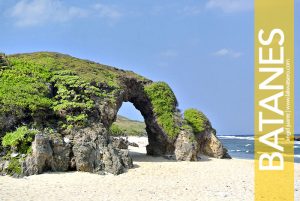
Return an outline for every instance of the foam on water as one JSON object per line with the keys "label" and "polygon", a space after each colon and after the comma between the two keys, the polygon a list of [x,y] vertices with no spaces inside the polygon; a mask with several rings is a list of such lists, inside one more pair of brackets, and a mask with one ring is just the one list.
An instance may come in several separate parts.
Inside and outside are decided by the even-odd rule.
{"label": "foam on water", "polygon": [[235,139],[250,140],[254,140],[254,137],[244,136],[246,137],[240,136],[232,136],[220,135],[222,136],[217,136],[221,139]]}
{"label": "foam on water", "polygon": [[[222,135],[217,137],[219,137],[225,147],[229,150],[229,154],[234,158],[253,159],[254,157],[254,136],[246,135],[247,136],[235,135]],[[300,163],[300,141],[295,141],[294,144],[294,148],[295,152],[294,153],[295,161],[296,163]],[[291,157],[293,157],[292,154]]]}
{"label": "foam on water", "polygon": [[294,155],[295,158],[300,158],[300,155]]}

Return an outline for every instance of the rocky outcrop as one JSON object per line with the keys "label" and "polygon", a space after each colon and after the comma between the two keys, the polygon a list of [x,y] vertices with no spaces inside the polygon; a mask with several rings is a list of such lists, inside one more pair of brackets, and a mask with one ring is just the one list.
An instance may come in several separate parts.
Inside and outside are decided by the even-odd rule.
{"label": "rocky outcrop", "polygon": [[128,149],[129,144],[128,140],[125,139],[121,137],[112,137],[111,140],[113,147],[120,149]]}
{"label": "rocky outcrop", "polygon": [[187,161],[197,161],[198,159],[198,153],[199,147],[194,135],[190,130],[182,130],[178,136],[175,143],[175,154],[176,160]]}
{"label": "rocky outcrop", "polygon": [[169,139],[166,133],[158,122],[157,117],[154,112],[153,106],[149,98],[145,92],[144,89],[145,86],[152,83],[152,81],[146,80],[139,80],[133,77],[129,76],[129,77],[126,76],[121,78],[123,89],[117,98],[117,106],[118,106],[114,112],[114,117],[112,122],[116,120],[117,113],[123,102],[131,102],[137,110],[139,110],[144,118],[146,126],[146,131],[148,136],[148,140],[149,144],[146,148],[147,150],[147,154],[156,156],[163,155],[169,155],[174,153],[174,140]]}
{"label": "rocky outcrop", "polygon": [[[216,136],[214,129],[210,125],[200,132],[196,132],[185,126],[184,120],[177,106],[178,104],[175,96],[167,84],[163,83],[157,84],[132,72],[125,71],[55,53],[37,53],[33,54],[15,55],[11,58],[21,63],[28,57],[32,63],[37,62],[37,65],[43,65],[43,71],[49,66],[49,72],[56,79],[49,79],[41,82],[39,86],[45,86],[44,93],[35,96],[46,96],[42,103],[49,103],[51,107],[36,109],[39,105],[34,106],[35,112],[30,111],[30,105],[22,108],[23,102],[18,111],[0,110],[0,136],[22,125],[29,126],[38,131],[31,145],[32,151],[26,153],[18,147],[21,142],[15,144],[8,147],[19,153],[16,159],[11,158],[9,162],[0,159],[0,167],[4,173],[7,168],[13,169],[12,174],[16,173],[12,164],[22,163],[16,170],[21,169],[21,175],[28,175],[39,174],[46,171],[66,171],[73,170],[97,173],[108,172],[114,174],[119,174],[134,166],[128,150],[129,141],[119,139],[110,138],[109,128],[116,119],[117,113],[123,102],[131,102],[141,113],[145,121],[149,144],[146,148],[149,155],[164,156],[178,160],[191,161],[199,160],[199,153],[218,158],[230,158],[226,150]],[[27,94],[21,91],[23,97],[32,97],[31,92]],[[3,61],[8,61],[4,56],[0,58],[3,67]],[[156,86],[147,92],[146,88],[152,85]],[[68,71],[60,71],[61,65]],[[54,70],[55,65],[60,65],[59,69]],[[56,61],[50,65],[48,61]],[[42,80],[41,75],[38,80]],[[47,57],[52,59],[43,59]],[[11,164],[9,168],[7,163]]]}
{"label": "rocky outcrop", "polygon": [[7,59],[6,58],[5,54],[1,53],[0,54],[0,70],[4,70],[10,66],[10,65]]}
{"label": "rocky outcrop", "polygon": [[199,153],[205,155],[212,157],[223,159],[225,158],[230,159],[231,157],[228,153],[227,149],[226,149],[216,135],[216,130],[210,127],[204,131],[200,133],[195,134],[199,147]]}
{"label": "rocky outcrop", "polygon": [[108,143],[107,134],[101,133],[106,130],[98,125],[94,125],[94,126],[77,131],[73,139],[71,140],[66,137],[62,138],[58,138],[57,135],[48,136],[43,134],[37,134],[32,145],[32,153],[22,164],[23,175],[28,176],[28,175],[39,174],[46,171],[63,171],[74,170],[87,172],[100,173],[108,172],[114,174],[119,174],[123,172],[128,168],[134,167],[133,166],[132,160],[128,153],[128,150],[123,150],[113,147],[113,145]]}

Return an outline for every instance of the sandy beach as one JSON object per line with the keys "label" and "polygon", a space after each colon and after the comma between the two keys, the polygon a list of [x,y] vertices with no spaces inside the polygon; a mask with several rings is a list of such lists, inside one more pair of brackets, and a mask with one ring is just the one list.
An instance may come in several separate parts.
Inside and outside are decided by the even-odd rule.
{"label": "sandy beach", "polygon": [[[8,176],[0,177],[0,201],[27,201],[61,200],[70,201],[74,200],[78,201],[85,200],[137,200],[190,200],[213,201],[248,201],[254,199],[254,193],[253,189],[254,183],[254,165],[252,160],[243,160],[239,159],[225,160],[206,158],[198,162],[177,162],[165,159],[161,157],[153,157],[145,155],[146,138],[138,138],[132,137],[128,140],[139,143],[139,148],[133,147],[129,147],[134,161],[134,168],[123,174],[116,176],[110,174],[104,175],[99,175],[88,173],[78,172],[56,173],[48,173],[17,179]],[[296,197],[300,197],[299,189],[300,185],[300,165],[296,163],[295,167]]]}

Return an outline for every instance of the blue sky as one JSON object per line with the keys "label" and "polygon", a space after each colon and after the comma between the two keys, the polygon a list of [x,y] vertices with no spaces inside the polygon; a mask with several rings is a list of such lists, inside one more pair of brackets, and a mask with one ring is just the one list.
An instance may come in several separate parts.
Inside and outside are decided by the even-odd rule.
{"label": "blue sky", "polygon": [[[173,89],[178,99],[180,110],[192,107],[202,110],[210,119],[219,134],[246,134],[253,133],[253,103],[254,58],[253,39],[254,29],[253,0],[189,0],[185,1],[173,0],[154,0],[150,1],[132,0],[59,0],[0,0],[0,35],[1,39],[0,50],[8,54],[25,52],[44,51],[56,51],[114,66],[134,71],[155,81],[166,81]],[[295,19],[295,44],[296,66],[299,55],[299,23],[300,15],[297,9]],[[141,116],[128,104],[124,105],[119,113],[140,120]],[[296,69],[296,86],[300,86],[298,69]],[[296,88],[296,102],[300,102],[299,88]],[[300,117],[299,103],[296,107],[296,118]],[[295,8],[299,7],[299,0],[296,0]],[[300,126],[296,126],[296,132],[300,132]]]}

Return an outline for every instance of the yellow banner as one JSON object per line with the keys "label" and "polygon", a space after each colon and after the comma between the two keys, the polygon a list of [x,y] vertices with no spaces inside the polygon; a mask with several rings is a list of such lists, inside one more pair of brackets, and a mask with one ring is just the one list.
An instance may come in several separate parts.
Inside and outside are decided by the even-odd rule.
{"label": "yellow banner", "polygon": [[294,61],[294,0],[255,0],[255,201],[294,201],[294,148],[292,139],[294,132]]}

